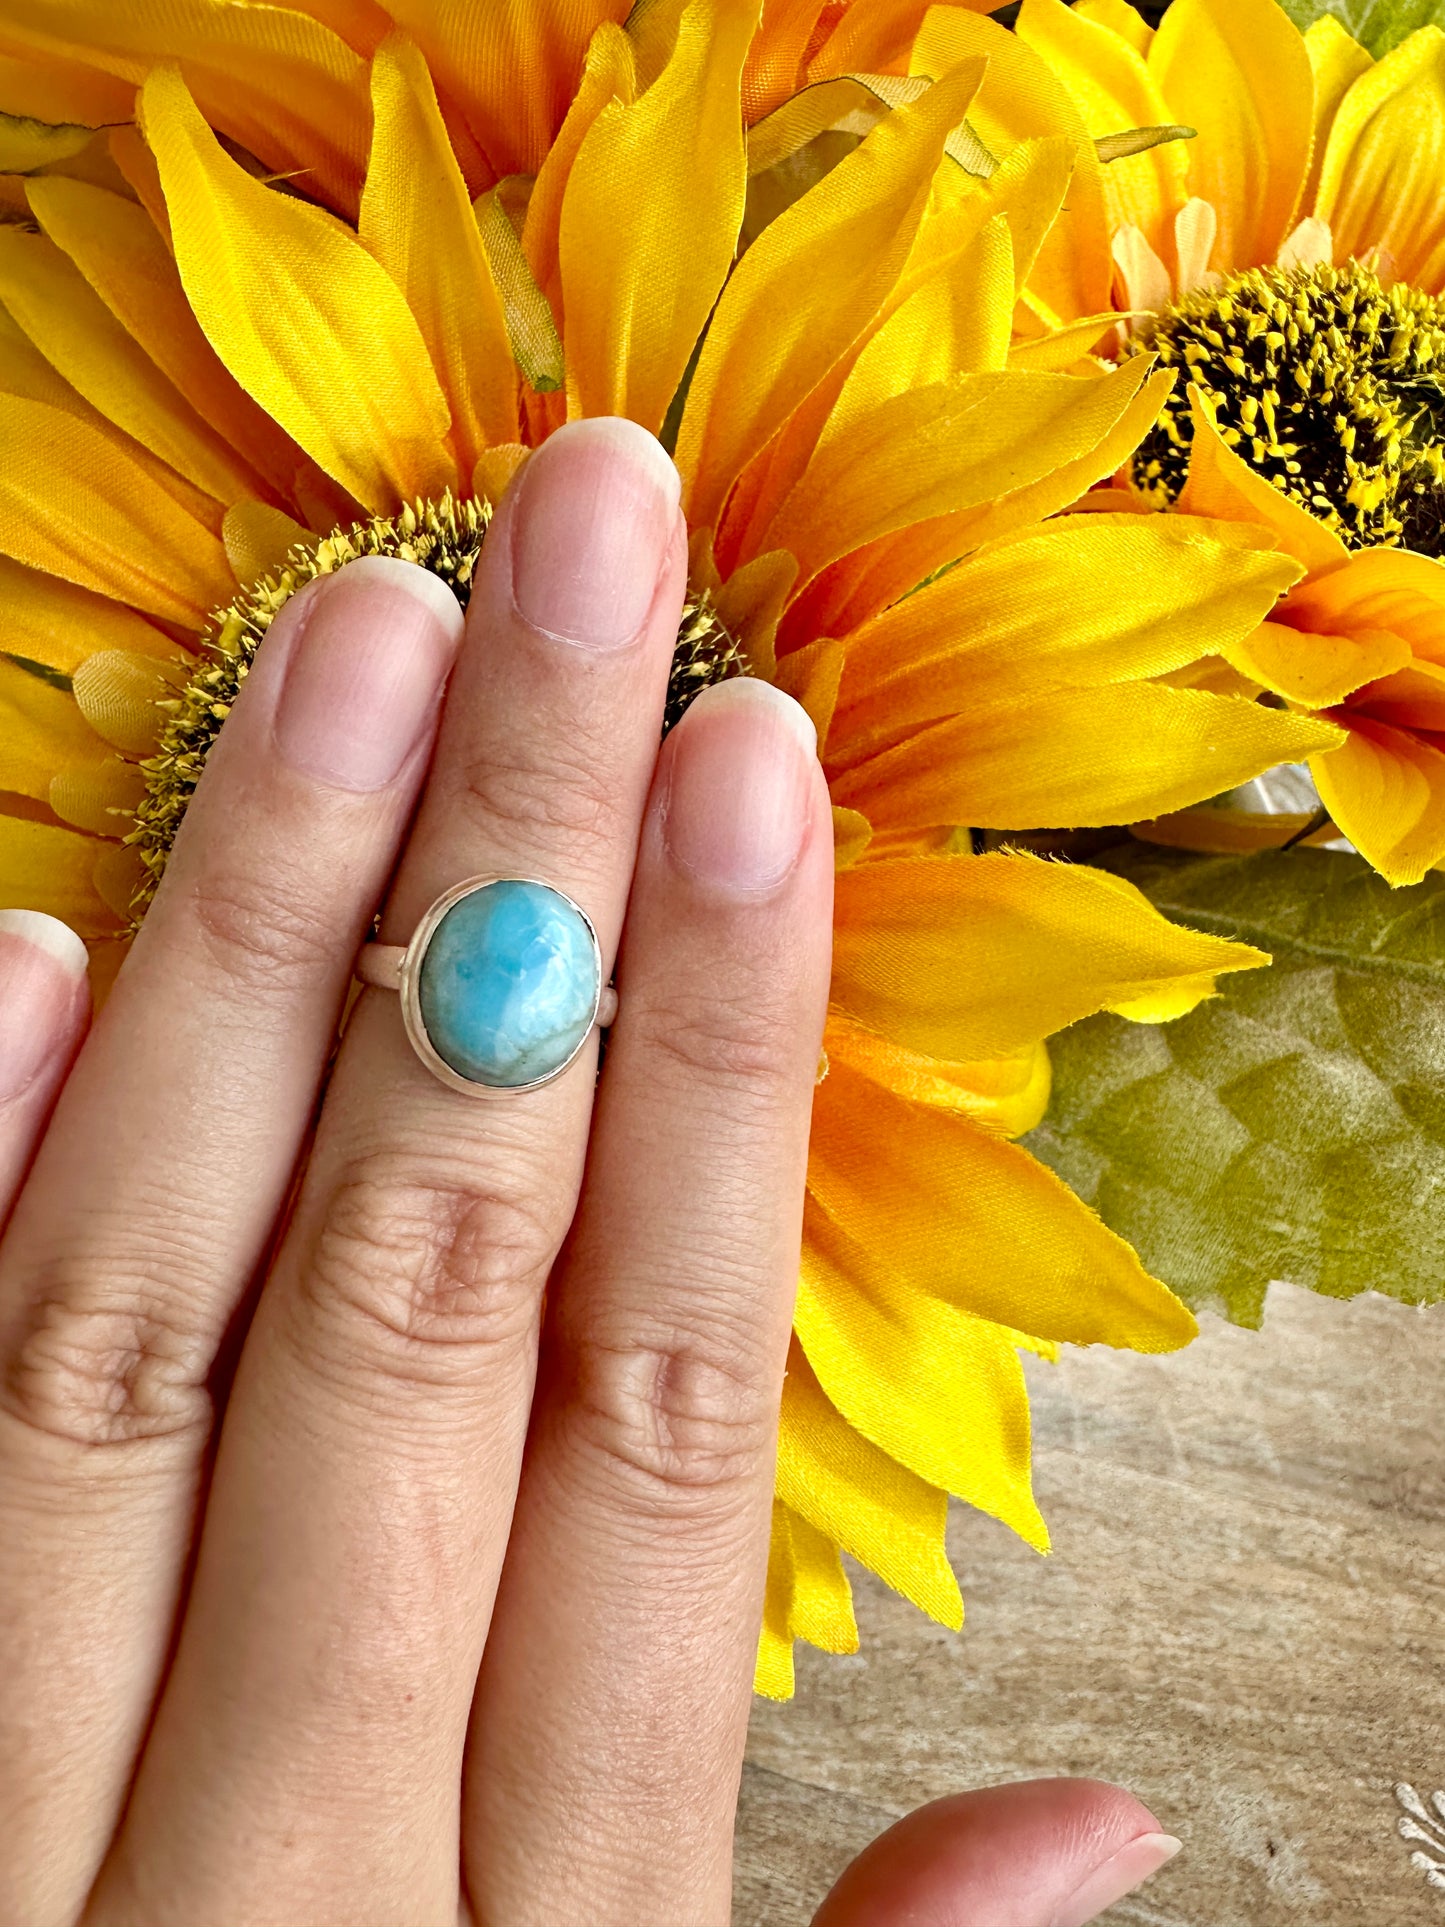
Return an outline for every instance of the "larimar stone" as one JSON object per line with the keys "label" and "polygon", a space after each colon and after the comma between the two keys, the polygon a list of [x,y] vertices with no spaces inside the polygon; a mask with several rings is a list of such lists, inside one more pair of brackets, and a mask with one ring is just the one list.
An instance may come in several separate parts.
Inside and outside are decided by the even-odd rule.
{"label": "larimar stone", "polygon": [[567,1063],[592,1027],[598,998],[599,964],[594,939],[584,918],[566,898],[541,883],[506,878],[480,887],[448,909],[430,938],[419,972],[419,1006],[431,1046],[449,1067],[470,1081],[503,1089],[524,1086],[555,1073]]}

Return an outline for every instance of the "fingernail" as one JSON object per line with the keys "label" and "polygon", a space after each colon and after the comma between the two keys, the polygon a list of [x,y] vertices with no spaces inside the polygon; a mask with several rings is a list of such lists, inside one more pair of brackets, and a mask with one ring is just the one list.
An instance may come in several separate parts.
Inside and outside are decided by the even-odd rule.
{"label": "fingernail", "polygon": [[1181,1850],[1182,1841],[1161,1832],[1138,1836],[1092,1871],[1056,1915],[1053,1927],[1084,1927],[1158,1871]]}
{"label": "fingernail", "polygon": [[700,880],[737,895],[761,894],[776,886],[795,866],[803,848],[816,776],[816,730],[803,708],[771,683],[740,676],[709,688],[696,698],[668,742],[668,784],[662,804],[662,836],[673,859]]}
{"label": "fingernail", "polygon": [[420,566],[390,557],[361,557],[316,584],[308,606],[297,612],[302,629],[287,669],[276,712],[275,739],[283,758],[301,773],[346,790],[370,793],[393,782],[435,725],[441,694],[462,635],[463,615],[455,597],[440,578]]}
{"label": "fingernail", "polygon": [[637,424],[620,418],[600,417],[576,421],[557,431],[531,456],[522,475],[512,513],[513,600],[518,613],[532,627],[581,647],[605,651],[620,647],[638,635],[648,615],[676,520],[681,488],[677,470],[657,440]]}
{"label": "fingernail", "polygon": [[50,1063],[67,1036],[77,989],[87,975],[88,959],[84,943],[66,924],[43,913],[16,909],[0,911],[0,1101],[20,1096]]}

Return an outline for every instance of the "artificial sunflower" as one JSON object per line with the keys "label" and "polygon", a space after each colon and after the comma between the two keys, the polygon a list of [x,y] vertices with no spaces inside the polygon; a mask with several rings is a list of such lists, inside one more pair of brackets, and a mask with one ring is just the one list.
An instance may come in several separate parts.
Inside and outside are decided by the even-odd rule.
{"label": "artificial sunflower", "polygon": [[[329,29],[304,12],[240,6],[134,7],[103,27],[72,6],[3,4],[9,97],[22,63],[48,113],[85,93],[122,125],[48,160],[3,183],[24,217],[0,229],[0,793],[0,898],[65,916],[113,967],[251,650],[297,583],[366,549],[408,556],[466,593],[492,500],[529,449],[569,415],[623,412],[674,442],[692,536],[693,597],[681,632],[673,698],[744,665],[795,693],[816,720],[838,822],[837,964],[814,1133],[796,1344],[785,1399],[760,1688],[787,1692],[795,1636],[836,1650],[856,1642],[841,1547],[949,1625],[962,1617],[942,1538],[950,1490],[1045,1543],[1028,1482],[1028,1409],[1017,1350],[1094,1341],[1164,1351],[1192,1335],[1191,1317],[1068,1190],[1009,1140],[1038,1121],[1048,1094],[1046,1034],[1102,1007],[1149,1020],[1182,1012],[1257,952],[1169,924],[1119,879],[1018,853],[974,854],[976,830],[1116,822],[1178,807],[1339,739],[1332,724],[1169,683],[1209,650],[1244,639],[1301,571],[1265,534],[1227,519],[1053,516],[1130,456],[1169,388],[1140,358],[1100,379],[1010,367],[1010,320],[1042,229],[1018,210],[1057,205],[1067,180],[1048,151],[980,182],[948,155],[983,69],[966,61],[905,98],[737,251],[750,171],[741,95],[755,13],[711,0],[646,13],[635,35],[606,18],[585,46],[568,100],[517,108],[520,126],[556,127],[530,173],[475,187],[447,112],[458,70],[391,32],[366,60],[368,144],[346,177],[335,96],[297,54]],[[187,79],[219,91],[228,66],[240,74],[221,141]],[[540,23],[518,72],[551,71],[545,8],[508,11]],[[308,172],[278,181],[279,128]],[[771,115],[753,172],[780,164]],[[379,14],[337,0],[327,22]]]}
{"label": "artificial sunflower", "polygon": [[[1076,158],[1067,219],[1056,222],[1017,312],[1015,355],[1092,349],[1100,369],[1143,353],[1180,376],[1159,418],[1116,480],[1129,493],[1094,497],[1254,523],[1309,571],[1250,640],[1218,649],[1246,682],[1343,727],[1340,744],[1311,758],[1314,781],[1334,823],[1393,884],[1412,883],[1445,859],[1445,572],[1445,205],[1437,191],[1445,152],[1445,33],[1422,27],[1377,62],[1327,15],[1302,34],[1272,0],[1174,0],[1156,33],[1124,0],[1023,0],[1015,36],[964,14],[929,15],[908,58],[915,73],[988,51],[991,65],[969,120],[1003,166],[1032,143],[1065,141]],[[1193,812],[1148,826],[1147,834],[1220,848],[1279,838],[1279,825],[1243,824],[1219,812]],[[1096,143],[1131,125],[1157,124],[1189,136],[1103,162]]]}
{"label": "artificial sunflower", "polygon": [[[1211,518],[1230,517],[1272,530],[1281,553],[1294,557],[1306,572],[1251,636],[1221,646],[1221,654],[1239,674],[1302,709],[1326,716],[1346,731],[1341,745],[1310,758],[1310,772],[1329,819],[1392,885],[1411,884],[1445,861],[1445,570],[1437,559],[1393,545],[1350,550],[1335,531],[1277,490],[1225,443],[1197,390],[1192,458],[1178,511]],[[1186,811],[1140,828],[1152,839],[1203,849],[1238,849],[1278,842],[1280,827],[1239,812]]]}

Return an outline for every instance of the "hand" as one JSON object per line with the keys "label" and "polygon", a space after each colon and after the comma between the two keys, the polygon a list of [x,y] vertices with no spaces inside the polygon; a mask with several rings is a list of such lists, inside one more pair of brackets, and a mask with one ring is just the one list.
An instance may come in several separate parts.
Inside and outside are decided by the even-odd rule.
{"label": "hand", "polygon": [[[0,1919],[9,1927],[383,1927],[463,1921],[548,1927],[726,1922],[732,1830],[767,1549],[773,1439],[798,1255],[809,1111],[828,985],[833,853],[827,795],[805,714],[765,684],[735,681],[704,694],[658,753],[660,719],[687,564],[675,473],[654,441],[626,423],[572,426],[534,455],[493,523],[464,628],[450,591],[411,564],[369,558],[303,590],[273,624],[210,760],[146,925],[89,1037],[79,944],[50,919],[8,912],[0,924],[0,1419]],[[598,1086],[595,1038],[555,1083],[489,1102],[434,1081],[407,1043],[395,995],[368,989],[349,1018],[312,1139],[308,1135],[360,944],[384,898],[382,939],[400,944],[449,885],[486,872],[546,878],[586,907],[623,1000]],[[993,1927],[1084,1921],[1159,1861],[1155,1821],[1119,1790],[1066,1780],[969,1796],[912,1815],[850,1869],[818,1917],[827,1927],[929,1920]]]}

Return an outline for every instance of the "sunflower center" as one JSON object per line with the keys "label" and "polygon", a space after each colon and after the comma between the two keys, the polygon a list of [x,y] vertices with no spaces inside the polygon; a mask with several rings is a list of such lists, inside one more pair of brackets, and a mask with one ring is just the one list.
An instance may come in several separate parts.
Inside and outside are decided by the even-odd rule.
{"label": "sunflower center", "polygon": [[[292,596],[309,582],[362,555],[390,555],[426,568],[444,581],[465,609],[491,515],[490,503],[456,500],[449,492],[436,501],[418,500],[396,515],[336,529],[314,548],[293,548],[282,567],[255,582],[209,619],[188,677],[179,694],[160,706],[167,714],[156,753],[141,765],[147,786],[126,841],[137,848],[146,872],[132,906],[138,921],[152,897],[210,749],[267,630]],[[733,675],[749,673],[745,656],[702,593],[688,598],[679,625],[663,723],[665,736],[704,687]]]}
{"label": "sunflower center", "polygon": [[1223,439],[1272,484],[1334,530],[1347,546],[1398,545],[1436,556],[1445,554],[1445,302],[1401,283],[1386,290],[1371,269],[1352,261],[1342,267],[1254,268],[1229,276],[1212,290],[1196,290],[1163,310],[1132,345],[1135,352],[1151,352],[1180,375],[1161,418],[1132,459],[1135,484],[1165,506],[1175,501],[1185,482],[1192,431],[1187,389],[1193,381],[1212,399]]}

